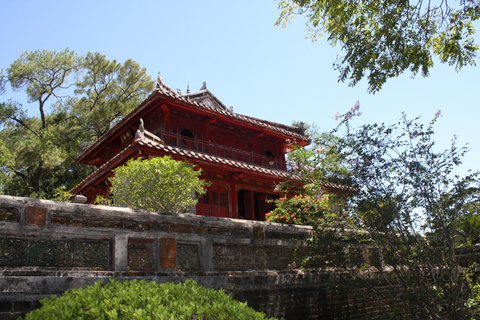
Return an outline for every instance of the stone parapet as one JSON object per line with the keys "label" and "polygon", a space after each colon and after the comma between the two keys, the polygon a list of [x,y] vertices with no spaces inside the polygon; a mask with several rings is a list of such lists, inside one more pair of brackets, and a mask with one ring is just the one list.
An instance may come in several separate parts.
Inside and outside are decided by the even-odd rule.
{"label": "stone parapet", "polygon": [[244,301],[257,310],[265,312],[269,316],[282,317],[287,320],[314,319],[359,319],[363,316],[377,314],[379,310],[365,293],[365,285],[380,279],[358,279],[342,266],[334,266],[330,269],[302,270],[296,268],[306,249],[303,241],[311,236],[312,227],[201,216],[190,214],[167,214],[122,208],[60,202],[0,195],[0,319],[13,319],[39,306],[40,299],[77,287],[85,287],[99,281],[143,279],[159,282],[177,282],[193,279],[202,285],[227,290],[234,298]]}

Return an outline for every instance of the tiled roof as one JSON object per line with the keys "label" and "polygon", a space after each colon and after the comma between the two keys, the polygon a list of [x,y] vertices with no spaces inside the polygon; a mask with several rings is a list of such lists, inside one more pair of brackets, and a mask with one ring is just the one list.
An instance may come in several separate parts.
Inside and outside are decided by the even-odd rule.
{"label": "tiled roof", "polygon": [[[295,127],[263,120],[248,116],[236,113],[228,108],[218,108],[218,106],[199,103],[190,99],[190,95],[193,95],[199,92],[183,95],[176,92],[163,83],[160,76],[155,91],[140,104],[117,123],[114,127],[109,130],[94,143],[83,150],[77,160],[81,160],[88,152],[92,150],[102,143],[109,136],[120,128],[129,120],[140,113],[146,106],[147,108],[149,102],[153,100],[158,96],[172,99],[201,111],[209,113],[213,116],[223,116],[229,118],[233,118],[242,122],[248,123],[285,136],[291,139],[297,140],[309,143],[309,139],[305,136],[297,132]],[[207,89],[203,89],[211,93]],[[215,100],[219,100],[215,96]]]}
{"label": "tiled roof", "polygon": [[68,192],[70,192],[74,194],[80,191],[80,188],[90,182],[96,177],[103,173],[110,171],[113,164],[125,154],[130,150],[132,149],[136,142],[136,140],[126,147],[116,155],[93,172],[73,188]]}
{"label": "tiled roof", "polygon": [[165,152],[170,155],[176,155],[186,157],[190,160],[201,160],[219,164],[228,165],[243,170],[247,170],[272,176],[281,178],[285,178],[290,174],[286,171],[273,169],[243,162],[195,151],[178,147],[172,146],[157,142],[151,139],[145,138],[142,140],[136,140],[133,142],[91,174],[76,186],[69,191],[72,193],[80,192],[81,187],[92,181],[96,177],[103,173],[107,172],[113,169],[112,167],[117,159],[121,158],[127,151],[132,149],[135,144],[157,149]]}
{"label": "tiled roof", "polygon": [[[276,132],[283,134],[302,141],[309,141],[307,137],[294,131],[297,129],[296,128],[282,124],[272,122],[240,114],[234,112],[228,108],[218,108],[218,106],[199,103],[190,99],[190,96],[199,92],[196,92],[184,95],[179,94],[171,90],[166,90],[156,89],[161,93],[165,95],[182,101],[190,104],[194,106],[203,111],[208,111],[213,114],[221,115],[234,118],[238,120],[246,122]],[[204,89],[204,90],[209,92],[208,89]]]}
{"label": "tiled roof", "polygon": [[288,177],[289,172],[281,170],[264,167],[244,162],[221,157],[205,153],[182,148],[168,145],[156,142],[149,139],[145,139],[143,140],[138,140],[137,142],[138,144],[164,151],[172,155],[177,155],[187,157],[192,160],[201,160],[219,164],[227,165],[241,169],[252,171],[282,178]]}
{"label": "tiled roof", "polygon": [[327,184],[326,182],[323,186],[324,189],[335,189],[339,190],[352,192],[355,193],[359,191],[359,189],[357,188],[346,185],[337,184],[329,182]]}

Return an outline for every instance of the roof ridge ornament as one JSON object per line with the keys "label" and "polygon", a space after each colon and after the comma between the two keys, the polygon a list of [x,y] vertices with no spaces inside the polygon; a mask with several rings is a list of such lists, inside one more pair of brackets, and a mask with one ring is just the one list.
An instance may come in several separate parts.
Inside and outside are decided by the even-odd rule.
{"label": "roof ridge ornament", "polygon": [[136,132],[135,136],[135,140],[144,141],[145,137],[145,131],[143,119],[141,117],[139,127],[137,131]]}
{"label": "roof ridge ornament", "polygon": [[156,88],[159,89],[164,86],[165,86],[164,82],[163,81],[163,77],[162,79],[161,73],[162,72],[158,71],[158,75],[157,79]]}
{"label": "roof ridge ornament", "polygon": [[158,74],[156,86],[156,89],[160,91],[167,92],[171,93],[176,94],[176,92],[164,83],[163,79],[161,75],[161,73],[159,70]]}
{"label": "roof ridge ornament", "polygon": [[205,82],[204,80],[202,87],[200,88],[200,92],[202,90],[206,90],[207,88],[206,80]]}

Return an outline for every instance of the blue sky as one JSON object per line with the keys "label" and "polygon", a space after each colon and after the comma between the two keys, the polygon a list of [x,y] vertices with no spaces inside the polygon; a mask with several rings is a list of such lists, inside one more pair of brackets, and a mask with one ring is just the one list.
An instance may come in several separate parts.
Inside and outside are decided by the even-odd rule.
{"label": "blue sky", "polygon": [[[339,47],[331,47],[324,38],[315,43],[305,38],[306,30],[303,17],[298,17],[285,29],[274,25],[279,14],[278,1],[270,0],[227,1],[223,0],[131,1],[89,0],[81,1],[51,1],[19,0],[2,2],[0,69],[5,69],[25,51],[43,50],[60,51],[67,47],[79,54],[90,52],[100,52],[112,60],[122,61],[131,58],[145,68],[154,79],[160,71],[166,84],[173,88],[199,90],[205,80],[209,89],[227,106],[233,106],[236,112],[281,123],[289,124],[294,120],[317,124],[323,130],[327,131],[335,127],[334,113],[348,111],[359,99],[362,115],[353,122],[357,124],[378,122],[395,123],[404,111],[410,118],[421,116],[424,123],[428,123],[438,109],[443,113],[436,126],[436,139],[439,147],[446,149],[455,134],[460,145],[468,143],[471,149],[457,173],[463,174],[469,169],[478,170],[480,154],[480,95],[478,67],[467,67],[457,73],[453,68],[437,63],[428,78],[417,77],[413,80],[408,73],[389,81],[380,92],[374,95],[367,93],[367,85],[365,81],[353,88],[337,81],[338,73],[331,67],[337,55],[342,55]],[[2,100],[10,98],[22,101],[23,94],[15,94],[9,87]]]}

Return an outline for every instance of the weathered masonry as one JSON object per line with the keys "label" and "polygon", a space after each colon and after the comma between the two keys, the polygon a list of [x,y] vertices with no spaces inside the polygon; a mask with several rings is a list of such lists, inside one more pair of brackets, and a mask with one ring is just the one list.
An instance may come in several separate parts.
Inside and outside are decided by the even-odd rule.
{"label": "weathered masonry", "polygon": [[288,319],[357,319],[363,316],[376,313],[374,304],[363,295],[362,282],[350,279],[347,269],[313,270],[301,271],[293,268],[292,252],[298,247],[297,253],[302,253],[302,240],[310,235],[310,227],[210,217],[186,214],[166,215],[143,211],[90,205],[65,203],[0,195],[0,319],[14,319],[27,311],[39,306],[38,300],[53,294],[59,294],[74,287],[84,287],[98,281],[140,279],[154,280],[158,282],[181,281],[191,278],[208,287],[223,288],[237,299],[248,301],[249,305],[272,316]]}

